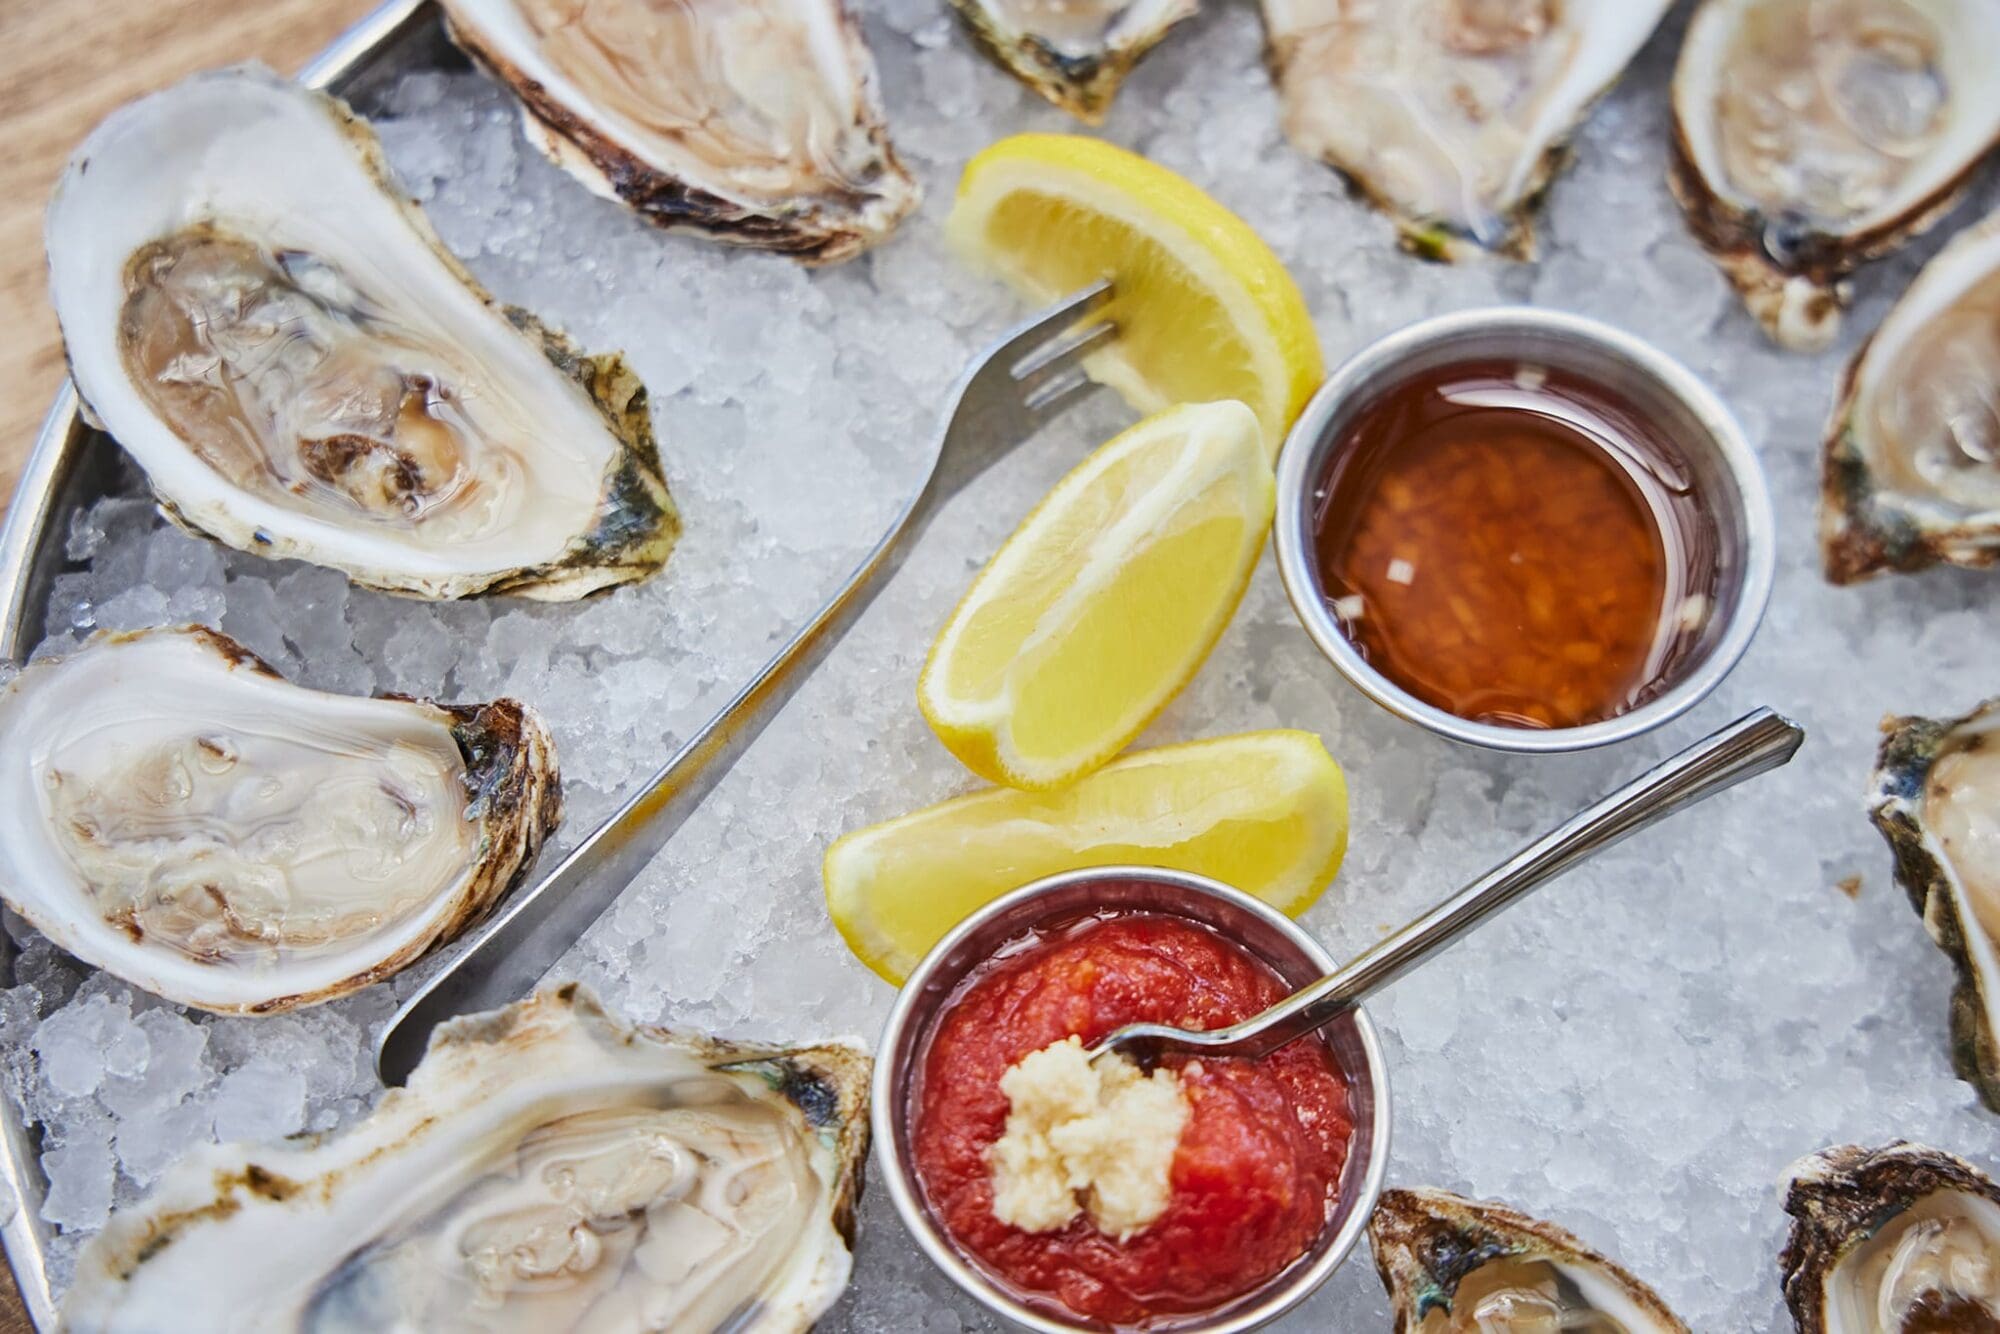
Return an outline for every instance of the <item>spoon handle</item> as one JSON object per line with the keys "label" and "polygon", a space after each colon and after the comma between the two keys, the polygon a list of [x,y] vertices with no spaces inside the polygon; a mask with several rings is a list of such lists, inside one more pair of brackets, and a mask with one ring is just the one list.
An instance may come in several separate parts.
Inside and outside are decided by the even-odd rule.
{"label": "spoon handle", "polygon": [[1258,1057],[1322,1026],[1538,886],[1586,858],[1684,808],[1788,762],[1805,739],[1802,728],[1768,708],[1759,708],[1673,757],[1580,812],[1447,900],[1340,969],[1249,1020],[1202,1035],[1201,1048],[1225,1049],[1233,1056]]}

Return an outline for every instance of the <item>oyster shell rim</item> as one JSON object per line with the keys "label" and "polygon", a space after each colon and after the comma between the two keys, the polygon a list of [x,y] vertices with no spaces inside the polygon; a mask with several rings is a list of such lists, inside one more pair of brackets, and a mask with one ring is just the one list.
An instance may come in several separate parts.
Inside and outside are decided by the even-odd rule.
{"label": "oyster shell rim", "polygon": [[[1005,31],[984,0],[949,0],[962,24],[990,60],[1038,95],[1087,125],[1102,126],[1120,88],[1142,59],[1169,36],[1175,28],[1199,16],[1200,0],[1154,0],[1161,13],[1158,24],[1088,54],[1069,55],[1039,33]],[[1147,0],[1131,0],[1128,9]]]}
{"label": "oyster shell rim", "polygon": [[[1641,34],[1610,71],[1592,70],[1588,89],[1568,107],[1548,118],[1539,149],[1531,157],[1519,158],[1504,182],[1492,216],[1504,229],[1492,243],[1481,242],[1469,225],[1444,217],[1414,213],[1362,173],[1300,144],[1290,133],[1285,76],[1290,47],[1297,44],[1297,35],[1273,36],[1269,3],[1259,0],[1267,35],[1265,58],[1280,101],[1281,134],[1290,149],[1333,170],[1350,196],[1361,200],[1392,224],[1398,250],[1428,263],[1468,264],[1489,256],[1530,264],[1539,258],[1539,217],[1556,181],[1577,159],[1575,140],[1587,122],[1623,80],[1636,59],[1656,35],[1676,0],[1626,0],[1626,4],[1653,8]],[[1624,5],[1614,7],[1614,16],[1630,16]]]}
{"label": "oyster shell rim", "polygon": [[[1711,184],[1696,153],[1682,101],[1683,63],[1697,58],[1696,37],[1705,16],[1731,4],[1752,4],[1761,0],[1699,0],[1690,16],[1669,82],[1670,137],[1667,182],[1688,229],[1771,340],[1790,351],[1821,351],[1833,340],[1851,297],[1849,275],[1932,230],[1961,202],[1987,158],[2000,143],[2000,122],[1982,149],[1968,155],[1955,172],[1902,209],[1866,227],[1846,232],[1807,229],[1797,238],[1790,265],[1771,253],[1764,240],[1774,222],[1751,202],[1733,198]],[[1794,334],[1785,333],[1791,316],[1804,321]]]}
{"label": "oyster shell rim", "polygon": [[[1939,266],[1961,257],[1979,263],[1978,251],[1992,249],[1985,276],[2000,275],[2000,210],[1954,235],[1921,269],[1846,364],[1823,439],[1818,531],[1822,571],[1829,583],[1843,587],[1890,573],[1910,574],[1940,565],[1979,570],[2000,564],[2000,510],[1953,516],[1938,524],[1904,506],[1885,506],[1857,435],[1863,386],[1883,333],[1897,324],[1914,300],[1927,295],[1930,286],[1948,283]],[[1943,296],[1943,309],[1971,289],[1963,284]]]}
{"label": "oyster shell rim", "polygon": [[[2000,726],[2000,695],[1954,718],[1936,719],[1914,715],[1885,717],[1867,801],[1868,816],[1890,846],[1897,880],[1935,945],[1952,961],[1955,979],[1949,1003],[1949,1046],[1954,1075],[1973,1086],[1988,1109],[2000,1114],[2000,1033],[1996,1033],[1995,1009],[2000,1006],[2000,952],[1975,922],[1969,937],[1955,875],[1941,850],[1935,847],[1921,816],[1929,770],[1958,728],[1993,717]],[[1995,994],[1990,997],[1972,956],[1975,948],[1983,949],[1994,972]]]}
{"label": "oyster shell rim", "polygon": [[[62,918],[27,903],[9,880],[0,880],[0,900],[70,957],[148,994],[215,1015],[255,1017],[279,1014],[345,997],[391,977],[479,924],[530,874],[542,845],[561,823],[563,796],[553,736],[535,708],[509,696],[478,704],[454,705],[387,691],[367,698],[399,702],[433,712],[450,730],[465,765],[468,817],[476,812],[481,826],[471,872],[446,890],[451,900],[406,941],[357,971],[319,987],[270,994],[237,1003],[175,995],[131,976],[105,959]],[[98,631],[73,653],[35,660],[0,691],[2,700],[30,673],[58,670],[63,663],[95,647],[169,636],[185,638],[217,655],[227,670],[247,672],[308,693],[345,699],[360,698],[297,685],[233,637],[204,625],[189,624],[128,631]]]}
{"label": "oyster shell rim", "polygon": [[[1915,1142],[1898,1139],[1874,1149],[1851,1143],[1833,1145],[1801,1157],[1785,1170],[1783,1208],[1793,1221],[1779,1260],[1781,1290],[1798,1330],[1826,1329],[1825,1282],[1847,1250],[1919,1199],[1945,1188],[1977,1194],[2000,1208],[2000,1187],[1965,1158]],[[1903,1203],[1891,1206],[1891,1192],[1901,1185],[1884,1178],[1899,1172],[1919,1174],[1926,1185],[1906,1191]]]}
{"label": "oyster shell rim", "polygon": [[[1538,1244],[1557,1259],[1600,1269],[1616,1281],[1636,1306],[1674,1334],[1690,1334],[1689,1327],[1676,1316],[1654,1289],[1566,1229],[1495,1200],[1479,1200],[1437,1187],[1402,1187],[1383,1191],[1366,1227],[1377,1274],[1389,1296],[1397,1334],[1416,1334],[1429,1312],[1441,1305],[1448,1311],[1459,1282],[1494,1260],[1536,1253],[1515,1237]],[[1423,1256],[1425,1237],[1447,1229],[1460,1233],[1486,1233],[1488,1238],[1480,1245],[1452,1249],[1441,1258],[1447,1273],[1436,1275]],[[1440,1296],[1440,1282],[1449,1283],[1449,1292]]]}
{"label": "oyster shell rim", "polygon": [[857,69],[868,120],[863,127],[880,158],[886,188],[857,206],[850,218],[808,225],[803,219],[821,219],[825,209],[817,205],[803,213],[748,205],[660,170],[530,76],[460,13],[463,0],[439,0],[445,36],[485,74],[519,102],[523,132],[537,151],[596,195],[620,203],[652,226],[732,245],[785,255],[811,268],[842,263],[886,241],[921,202],[923,190],[895,150],[877,86],[873,57],[846,0],[833,0],[844,48]]}
{"label": "oyster shell rim", "polygon": [[[603,1046],[629,1049],[645,1043],[681,1051],[721,1073],[758,1078],[795,1111],[834,1165],[825,1217],[846,1258],[827,1298],[836,1301],[849,1280],[870,1137],[869,1099],[874,1058],[856,1039],[831,1038],[800,1046],[726,1040],[692,1030],[631,1022],[606,1008],[588,985],[570,980],[544,985],[513,1004],[444,1021],[433,1031],[423,1060],[404,1087],[389,1089],[366,1114],[333,1131],[302,1133],[274,1141],[201,1142],[173,1162],[139,1201],[112,1211],[104,1226],[86,1241],[59,1309],[59,1327],[69,1330],[77,1294],[94,1283],[114,1290],[191,1230],[225,1220],[252,1204],[327,1203],[343,1182],[387,1153],[404,1150],[434,1133],[442,1112],[463,1111],[464,1095],[451,1093],[453,1080],[471,1084],[462,1067],[490,1050],[506,1056],[510,1045],[531,1048],[538,1030],[548,1035],[573,1024]],[[388,1131],[386,1143],[312,1178],[298,1179],[262,1165],[257,1158],[312,1153],[374,1130],[378,1123]]]}
{"label": "oyster shell rim", "polygon": [[[567,336],[528,311],[498,301],[443,242],[421,205],[400,182],[371,123],[341,96],[284,78],[260,61],[244,61],[195,73],[112,109],[74,149],[51,193],[44,216],[47,281],[60,335],[64,365],[87,423],[113,440],[140,471],[163,516],[189,534],[265,559],[295,559],[338,571],[359,586],[398,596],[439,602],[502,592],[542,601],[577,599],[613,586],[646,578],[664,567],[682,532],[679,511],[664,478],[646,389],[619,352],[586,354]],[[145,461],[125,445],[91,401],[77,370],[72,333],[64,324],[56,273],[54,223],[72,187],[88,172],[89,152],[100,138],[141,124],[147,105],[199,84],[240,82],[294,97],[319,112],[383,200],[422,246],[476,302],[525,336],[555,370],[579,388],[618,447],[601,477],[598,521],[553,558],[539,565],[474,573],[425,575],[330,561],[309,539],[276,541],[255,521],[238,520],[239,538],[193,519],[186,501],[168,494]],[[191,453],[175,431],[162,426],[183,455]],[[240,497],[240,489],[218,482],[214,491]],[[198,503],[214,505],[213,494]]]}

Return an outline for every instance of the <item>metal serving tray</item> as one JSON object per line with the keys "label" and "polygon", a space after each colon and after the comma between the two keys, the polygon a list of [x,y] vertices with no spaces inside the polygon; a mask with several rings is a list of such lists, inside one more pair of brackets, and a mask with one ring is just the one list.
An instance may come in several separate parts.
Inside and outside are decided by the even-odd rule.
{"label": "metal serving tray", "polygon": [[[114,442],[85,421],[74,387],[66,382],[50,409],[20,479],[0,531],[0,654],[19,662],[42,638],[51,583],[66,566],[64,538],[74,514],[102,496],[123,489],[129,468]],[[45,1262],[50,1229],[40,1216],[48,1185],[39,1162],[39,1131],[25,1125],[12,1098],[0,1099],[0,1173],[15,1202],[0,1234],[30,1318],[38,1329],[54,1329],[57,1313]],[[429,0],[389,0],[341,36],[298,74],[299,82],[353,99],[362,95],[416,49],[442,42]],[[0,933],[0,976],[11,982],[16,951],[11,939]]]}

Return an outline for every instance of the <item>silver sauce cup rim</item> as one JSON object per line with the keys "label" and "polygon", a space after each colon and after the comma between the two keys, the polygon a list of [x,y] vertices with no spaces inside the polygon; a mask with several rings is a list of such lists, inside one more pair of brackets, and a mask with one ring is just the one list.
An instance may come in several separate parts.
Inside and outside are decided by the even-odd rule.
{"label": "silver sauce cup rim", "polygon": [[[1503,752],[1550,753],[1587,749],[1631,738],[1665,724],[1693,707],[1723,680],[1749,648],[1768,602],[1775,574],[1775,518],[1762,467],[1730,410],[1704,382],[1670,356],[1641,339],[1588,317],[1524,306],[1475,308],[1417,321],[1366,346],[1335,369],[1310,401],[1289,432],[1278,463],[1275,538],[1279,571],[1295,614],[1316,646],[1352,684],[1386,710],[1452,740]],[[1734,504],[1739,531],[1723,577],[1734,571],[1733,600],[1724,629],[1673,685],[1631,711],[1584,726],[1547,729],[1515,728],[1464,719],[1414,697],[1376,670],[1347,637],[1322,596],[1313,543],[1314,492],[1347,418],[1398,377],[1400,369],[1438,348],[1493,337],[1522,336],[1571,345],[1623,364],[1677,404],[1698,428],[1698,438],[1679,442],[1684,450],[1712,455],[1725,493],[1709,497],[1711,505]],[[1467,361],[1506,354],[1467,349]]]}
{"label": "silver sauce cup rim", "polygon": [[[871,1089],[871,1131],[886,1188],[905,1229],[931,1263],[989,1311],[1020,1327],[1046,1334],[1105,1329],[1109,1326],[1020,1301],[960,1254],[921,1198],[908,1148],[906,1109],[910,1087],[939,1015],[969,972],[991,958],[997,948],[1033,928],[1097,911],[1148,911],[1182,916],[1204,924],[1274,967],[1295,987],[1335,968],[1335,960],[1304,928],[1260,900],[1206,876],[1160,868],[1124,865],[1087,868],[1051,875],[1009,892],[963,920],[928,952],[900,989],[878,1044]],[[1312,1250],[1260,1287],[1211,1313],[1168,1319],[1147,1327],[1180,1334],[1234,1334],[1260,1327],[1293,1309],[1329,1278],[1358,1244],[1384,1185],[1391,1124],[1389,1085],[1377,1035],[1366,1014],[1358,1009],[1328,1027],[1329,1040],[1347,1077],[1353,1128],[1335,1212]],[[1273,946],[1289,951],[1290,958],[1275,958]]]}

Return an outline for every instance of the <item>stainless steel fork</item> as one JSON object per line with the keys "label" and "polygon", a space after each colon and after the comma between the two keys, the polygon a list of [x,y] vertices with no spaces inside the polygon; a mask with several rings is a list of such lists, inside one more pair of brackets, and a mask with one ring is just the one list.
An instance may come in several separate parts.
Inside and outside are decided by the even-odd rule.
{"label": "stainless steel fork", "polygon": [[401,1006],[377,1040],[375,1069],[386,1084],[401,1085],[422,1056],[433,1028],[448,1017],[504,1005],[527,993],[653,858],[888,582],[944,503],[1091,386],[1079,363],[1088,352],[1117,335],[1112,324],[1081,322],[1110,299],[1110,285],[1102,281],[1065,299],[1002,336],[959,380],[945,414],[928,479],[842,586],[764,668],[619,809],[538,882],[509,896],[456,955]]}

